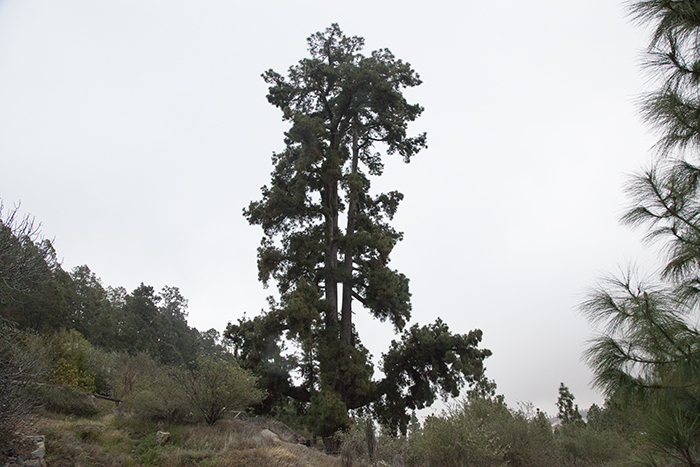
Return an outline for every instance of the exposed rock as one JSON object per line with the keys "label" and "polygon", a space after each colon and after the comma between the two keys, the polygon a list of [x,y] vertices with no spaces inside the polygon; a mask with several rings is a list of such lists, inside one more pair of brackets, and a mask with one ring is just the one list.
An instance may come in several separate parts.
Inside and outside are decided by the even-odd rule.
{"label": "exposed rock", "polygon": [[272,444],[272,445],[281,443],[281,440],[278,435],[268,429],[265,429],[260,432],[260,435],[263,441],[263,444]]}
{"label": "exposed rock", "polygon": [[33,438],[37,445],[37,449],[33,451],[32,452],[31,454],[33,458],[39,459],[43,459],[45,456],[45,447],[44,436],[40,435],[38,436],[34,436]]}
{"label": "exposed rock", "polygon": [[[13,445],[13,449],[4,451],[3,452],[6,457],[7,462],[2,466],[7,467],[46,467],[45,456],[45,440],[44,436],[27,436],[25,439],[30,445],[36,443],[36,448],[29,454],[21,455],[16,452]],[[27,450],[22,451],[27,452]]]}
{"label": "exposed rock", "polygon": [[169,442],[171,436],[169,432],[158,431],[156,434],[156,440],[159,445],[163,445]]}

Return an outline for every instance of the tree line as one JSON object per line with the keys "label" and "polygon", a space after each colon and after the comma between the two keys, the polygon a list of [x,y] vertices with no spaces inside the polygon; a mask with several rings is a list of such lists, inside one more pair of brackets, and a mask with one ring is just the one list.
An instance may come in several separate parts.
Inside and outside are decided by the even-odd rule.
{"label": "tree line", "polygon": [[187,325],[187,301],[176,287],[166,286],[159,292],[143,283],[129,294],[123,287],[104,287],[97,276],[85,264],[66,272],[58,261],[51,241],[42,238],[38,225],[30,215],[20,216],[18,207],[4,214],[0,203],[0,450],[10,449],[16,428],[23,426],[38,405],[50,411],[77,416],[93,416],[98,412],[85,396],[91,393],[107,396],[123,404],[125,411],[149,420],[176,422],[203,420],[211,425],[224,416],[227,410],[245,410],[262,399],[264,391],[256,387],[257,378],[239,365],[220,334],[214,328],[203,333]]}
{"label": "tree line", "polygon": [[215,329],[201,332],[187,324],[188,303],[177,287],[165,286],[159,293],[151,286],[142,283],[130,293],[123,287],[104,286],[98,276],[86,265],[78,266],[67,272],[58,261],[51,241],[41,237],[39,226],[30,215],[20,217],[18,207],[3,215],[0,205],[0,316],[16,324],[19,328],[44,333],[75,329],[93,345],[108,351],[121,351],[131,353],[145,352],[164,365],[186,365],[194,361],[199,351],[219,344],[220,336]]}

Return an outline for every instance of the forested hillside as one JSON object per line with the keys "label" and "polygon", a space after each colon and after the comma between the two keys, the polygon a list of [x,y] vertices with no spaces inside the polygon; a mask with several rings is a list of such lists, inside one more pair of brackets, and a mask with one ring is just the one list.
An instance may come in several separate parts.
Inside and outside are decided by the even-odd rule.
{"label": "forested hillside", "polygon": [[145,352],[163,364],[187,364],[194,361],[199,350],[216,345],[219,338],[215,330],[201,332],[187,325],[187,301],[176,287],[165,286],[160,292],[143,283],[130,293],[121,286],[104,286],[98,276],[87,265],[76,267],[67,272],[61,266],[50,240],[42,238],[38,224],[28,215],[20,217],[19,210],[15,209],[3,214],[0,231],[0,315],[20,328],[45,333],[64,329],[77,331],[92,344],[108,351]]}

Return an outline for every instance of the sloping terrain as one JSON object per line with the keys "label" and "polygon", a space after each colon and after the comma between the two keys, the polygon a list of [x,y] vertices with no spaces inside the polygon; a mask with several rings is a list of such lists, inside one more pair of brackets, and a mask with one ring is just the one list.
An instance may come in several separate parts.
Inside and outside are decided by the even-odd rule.
{"label": "sloping terrain", "polygon": [[[227,419],[218,421],[213,427],[203,424],[170,424],[147,422],[134,417],[116,414],[104,409],[99,416],[88,418],[56,415],[44,412],[39,413],[31,426],[25,428],[15,444],[14,452],[1,453],[0,465],[22,465],[22,460],[31,458],[30,453],[37,447],[30,436],[45,435],[45,462],[48,467],[89,467],[169,466],[265,467],[340,466],[338,459],[326,455],[318,449],[299,444],[297,435],[282,423],[261,419],[247,420]],[[158,431],[168,433],[167,440],[161,444],[162,437],[157,436]]]}

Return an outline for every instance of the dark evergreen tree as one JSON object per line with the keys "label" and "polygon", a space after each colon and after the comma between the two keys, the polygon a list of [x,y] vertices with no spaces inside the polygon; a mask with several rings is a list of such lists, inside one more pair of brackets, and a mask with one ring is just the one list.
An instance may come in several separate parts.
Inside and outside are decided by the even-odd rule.
{"label": "dark evergreen tree", "polygon": [[160,298],[158,336],[159,358],[162,363],[168,365],[190,365],[195,362],[200,345],[198,332],[187,325],[187,310],[188,302],[182,295],[177,287],[165,286],[159,294]]}
{"label": "dark evergreen tree", "polygon": [[104,288],[100,279],[87,265],[74,267],[70,274],[75,292],[74,313],[74,327],[92,344],[107,350],[124,350],[123,346],[119,344],[119,316],[122,310],[114,308],[109,300],[108,290]]}
{"label": "dark evergreen tree", "polygon": [[153,358],[157,358],[159,354],[157,338],[158,334],[157,330],[159,317],[158,303],[160,300],[152,286],[147,286],[142,283],[131,294],[126,296],[124,308],[126,321],[124,327],[124,331],[123,335],[126,341],[130,343],[130,352],[134,352],[143,351],[149,353]]}
{"label": "dark evergreen tree", "polygon": [[[476,349],[481,337],[480,330],[466,335],[451,335],[444,323],[405,334],[414,343],[393,345],[389,359],[401,360],[397,354],[404,350],[415,352],[417,359],[403,362],[401,368],[379,384],[372,380],[373,368],[369,354],[356,333],[352,316],[358,304],[378,319],[391,322],[398,333],[409,322],[411,309],[408,278],[389,267],[390,253],[403,235],[389,225],[403,196],[397,191],[372,196],[369,177],[383,174],[382,156],[378,149],[401,156],[406,163],[426,145],[426,135],[407,136],[407,125],[424,111],[420,105],[407,103],[402,90],[422,83],[410,65],[396,58],[386,48],[365,56],[360,53],[365,41],[359,37],[346,37],[335,23],[323,32],[313,34],[308,40],[310,56],[289,69],[287,77],[271,70],[262,74],[269,87],[268,101],[280,109],[291,126],[285,136],[286,150],[273,155],[274,169],[270,186],[262,187],[262,200],[251,203],[243,213],[251,224],[262,226],[264,234],[258,253],[259,278],[265,283],[276,281],[281,299],[264,315],[230,324],[226,333],[247,365],[262,376],[271,399],[287,396],[310,406],[309,411],[316,414],[317,432],[326,435],[347,424],[347,411],[382,401],[381,415],[395,427],[405,428],[409,419],[405,404],[398,411],[397,398],[415,409],[432,402],[438,388],[454,395],[463,384],[481,371],[481,362],[490,352]],[[282,336],[299,346],[299,358],[283,357]],[[295,368],[303,377],[302,385],[294,385],[289,374]],[[441,362],[440,370],[428,369],[430,363]],[[403,397],[410,387],[411,397]]]}
{"label": "dark evergreen tree", "polygon": [[569,424],[582,422],[582,417],[578,409],[578,405],[574,403],[575,397],[563,383],[560,383],[558,399],[556,405],[558,409],[558,417],[564,425]]}

